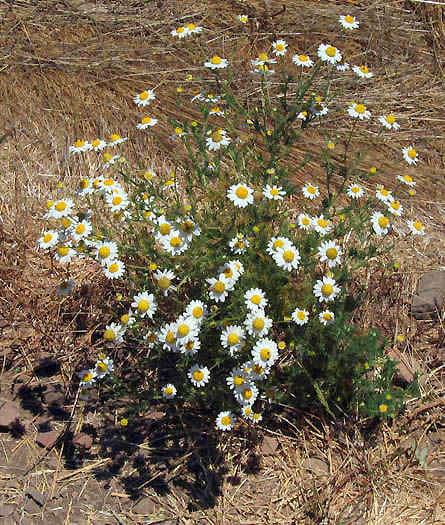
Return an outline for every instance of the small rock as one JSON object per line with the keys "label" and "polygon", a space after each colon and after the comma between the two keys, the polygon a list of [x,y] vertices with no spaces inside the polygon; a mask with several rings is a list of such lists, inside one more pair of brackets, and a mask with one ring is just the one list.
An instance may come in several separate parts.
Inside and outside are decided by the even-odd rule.
{"label": "small rock", "polygon": [[31,498],[27,498],[25,502],[24,503],[24,510],[29,514],[40,514],[41,510],[41,506],[37,503]]}
{"label": "small rock", "polygon": [[329,466],[323,461],[317,458],[308,458],[302,462],[302,467],[310,471],[315,475],[329,475]]}
{"label": "small rock", "polygon": [[418,373],[419,375],[419,382],[423,385],[425,380],[423,376],[424,372],[419,363],[414,357],[401,352],[398,349],[394,348],[388,353],[388,357],[398,362],[396,366],[397,370],[397,374],[395,375],[395,379],[404,384],[408,383],[409,384],[413,382],[415,374]]}
{"label": "small rock", "polygon": [[8,431],[13,423],[18,424],[21,416],[20,410],[18,406],[6,400],[0,408],[0,431]]}
{"label": "small rock", "polygon": [[14,512],[15,508],[13,505],[9,505],[5,504],[7,505],[0,505],[0,517],[7,517],[11,515]]}
{"label": "small rock", "polygon": [[91,448],[93,441],[92,437],[90,435],[83,433],[81,433],[74,436],[73,440],[73,444],[79,447],[81,447],[87,450]]}
{"label": "small rock", "polygon": [[59,431],[55,430],[53,431],[47,432],[43,432],[39,433],[36,439],[37,444],[38,444],[44,448],[49,449],[51,449],[54,445],[59,437]]}
{"label": "small rock", "polygon": [[6,319],[2,318],[1,320],[0,318],[0,329],[3,329],[7,327],[8,325],[9,327],[9,323]]}
{"label": "small rock", "polygon": [[153,500],[149,497],[145,497],[135,504],[132,510],[134,514],[135,513],[143,515],[150,515],[154,513],[155,511],[155,504]]}
{"label": "small rock", "polygon": [[34,488],[31,487],[26,490],[25,494],[30,498],[35,501],[38,505],[42,506],[45,504],[46,498],[46,497]]}
{"label": "small rock", "polygon": [[439,312],[443,312],[445,301],[445,271],[432,271],[424,274],[419,280],[417,288],[417,293],[413,296],[411,306],[411,313],[417,320],[432,320],[437,318]]}
{"label": "small rock", "polygon": [[271,455],[275,455],[279,446],[279,442],[277,439],[270,436],[266,436],[261,444],[260,448],[260,452],[261,454],[266,456]]}

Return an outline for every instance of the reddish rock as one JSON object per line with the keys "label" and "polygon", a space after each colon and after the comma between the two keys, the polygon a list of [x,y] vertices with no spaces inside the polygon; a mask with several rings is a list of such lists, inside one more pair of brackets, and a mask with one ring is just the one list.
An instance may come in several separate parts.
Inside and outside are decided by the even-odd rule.
{"label": "reddish rock", "polygon": [[60,432],[56,430],[48,432],[42,432],[38,434],[36,441],[40,446],[49,450],[50,449],[54,446],[56,442],[59,437]]}
{"label": "reddish rock", "polygon": [[92,437],[90,435],[83,433],[81,433],[74,436],[73,440],[73,444],[79,447],[81,447],[87,450],[91,448],[93,441]]}
{"label": "reddish rock", "polygon": [[21,415],[19,407],[11,402],[7,401],[1,405],[0,410],[0,431],[8,431],[13,423],[18,423],[20,419]]}
{"label": "reddish rock", "polygon": [[279,446],[279,442],[277,439],[270,436],[266,436],[261,444],[260,451],[260,453],[266,456],[269,455],[273,455],[277,454],[277,451]]}

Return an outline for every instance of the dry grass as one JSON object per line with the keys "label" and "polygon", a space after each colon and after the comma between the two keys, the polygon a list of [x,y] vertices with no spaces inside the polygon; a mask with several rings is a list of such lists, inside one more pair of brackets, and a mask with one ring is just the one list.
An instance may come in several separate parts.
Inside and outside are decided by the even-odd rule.
{"label": "dry grass", "polygon": [[[443,441],[428,441],[428,469],[420,466],[411,446],[404,450],[404,439],[425,440],[433,431],[443,436],[444,332],[442,325],[413,320],[408,314],[417,279],[425,270],[444,268],[443,240],[445,173],[444,7],[419,1],[292,1],[281,14],[282,1],[179,2],[43,1],[0,1],[0,134],[8,134],[0,146],[0,313],[4,320],[0,349],[13,360],[16,373],[5,382],[5,388],[22,379],[32,385],[40,380],[32,375],[31,366],[40,353],[51,354],[60,362],[65,391],[70,391],[71,377],[92,345],[92,332],[101,319],[99,309],[101,280],[88,265],[80,264],[73,273],[89,285],[70,300],[56,301],[53,290],[64,274],[36,251],[35,241],[43,227],[41,218],[44,200],[57,193],[71,190],[80,176],[96,170],[96,165],[72,165],[66,151],[77,137],[108,137],[111,133],[132,131],[141,114],[132,103],[132,96],[146,87],[158,89],[152,115],[161,119],[158,143],[144,138],[142,134],[131,133],[131,148],[125,154],[131,160],[138,159],[167,173],[175,164],[167,153],[172,148],[170,118],[200,118],[189,99],[200,83],[183,81],[186,74],[201,75],[201,53],[187,43],[179,48],[168,32],[184,21],[198,21],[206,28],[202,53],[209,48],[233,59],[236,69],[233,86],[248,105],[259,91],[249,78],[249,60],[268,47],[276,34],[285,37],[292,51],[313,54],[319,41],[329,41],[341,48],[351,63],[366,62],[376,77],[363,91],[341,82],[335,88],[343,91],[333,105],[339,108],[364,96],[375,115],[390,108],[403,127],[397,134],[383,133],[377,146],[373,144],[378,130],[366,129],[357,133],[356,150],[371,148],[367,162],[386,170],[376,181],[389,185],[400,168],[401,148],[414,142],[422,160],[416,171],[419,193],[403,206],[423,218],[429,234],[414,244],[399,240],[396,251],[401,270],[384,284],[370,272],[366,279],[375,292],[363,309],[363,321],[378,323],[389,337],[406,336],[401,349],[419,362],[426,373],[421,399],[409,401],[406,414],[391,427],[367,430],[364,422],[329,424],[313,415],[288,413],[271,435],[280,436],[280,454],[260,457],[259,471],[251,468],[256,451],[232,441],[226,450],[228,471],[211,509],[191,512],[186,494],[177,491],[161,498],[148,488],[156,504],[159,523],[266,524],[445,524],[444,465]],[[100,467],[98,457],[86,463],[91,470],[66,473],[59,461],[19,479],[22,484],[12,489],[8,475],[1,477],[3,494],[15,502],[29,483],[45,492],[59,490],[69,504],[68,515],[80,503],[74,492],[80,476],[82,495],[92,483],[108,501],[103,507],[93,500],[82,507],[79,523],[101,522],[142,523],[124,503],[129,496],[114,484],[109,493],[87,473]],[[323,140],[317,128],[304,135],[290,157],[297,166],[307,151],[317,153]],[[360,34],[339,36],[331,21],[347,11],[358,16],[362,22]],[[333,109],[325,125],[330,136],[343,135],[349,126]],[[11,453],[12,459],[26,448],[31,466],[40,456],[30,433]],[[308,171],[323,184],[322,168],[313,160],[306,171],[294,174],[299,183]],[[306,469],[308,459],[318,458],[323,472],[318,474]],[[252,22],[246,27],[236,24],[236,14],[248,13]],[[184,86],[184,103],[178,111],[175,89]],[[210,460],[204,479],[220,466]]]}

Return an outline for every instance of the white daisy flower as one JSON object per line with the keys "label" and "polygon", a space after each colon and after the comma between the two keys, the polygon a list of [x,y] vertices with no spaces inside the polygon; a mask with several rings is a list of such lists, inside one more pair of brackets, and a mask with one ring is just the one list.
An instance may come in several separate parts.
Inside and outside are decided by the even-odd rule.
{"label": "white daisy flower", "polygon": [[87,141],[82,140],[78,139],[73,145],[69,147],[69,153],[77,153],[82,152],[89,151],[92,149],[92,145]]}
{"label": "white daisy flower", "polygon": [[48,249],[56,245],[59,240],[59,233],[53,230],[49,230],[44,232],[43,233],[42,237],[38,240],[39,246],[42,249]]}
{"label": "white daisy flower", "polygon": [[370,79],[369,78],[373,77],[373,73],[369,71],[368,67],[366,65],[363,65],[359,66],[353,66],[352,69],[360,78]]}
{"label": "white daisy flower", "polygon": [[156,97],[154,91],[148,89],[148,90],[141,91],[143,92],[137,94],[134,98],[134,103],[138,106],[145,106],[149,105],[152,100],[155,100]]}
{"label": "white daisy flower", "polygon": [[210,371],[206,366],[202,366],[198,364],[194,364],[189,370],[187,374],[194,386],[198,387],[198,388],[203,386],[209,382],[210,376]]}
{"label": "white daisy flower", "polygon": [[411,146],[402,149],[402,152],[404,160],[409,164],[417,164],[418,160],[418,154],[416,150]]}
{"label": "white daisy flower", "polygon": [[308,215],[304,213],[301,213],[297,218],[297,223],[300,229],[302,229],[308,231],[313,226],[313,222],[312,218]]}
{"label": "white daisy flower", "polygon": [[233,369],[230,376],[226,378],[226,382],[230,389],[234,390],[243,386],[248,381],[248,377],[247,373],[244,369],[239,367]]}
{"label": "white daisy flower", "polygon": [[89,221],[85,219],[85,220],[78,221],[74,221],[70,229],[70,233],[73,238],[77,242],[87,237],[91,234],[92,230],[92,225]]}
{"label": "white daisy flower", "polygon": [[245,292],[244,297],[246,306],[248,310],[252,311],[256,311],[257,309],[264,310],[268,304],[268,300],[264,292],[259,288],[251,288]]}
{"label": "white daisy flower", "polygon": [[96,379],[96,373],[94,369],[90,369],[88,370],[86,369],[79,372],[78,376],[80,380],[80,388],[91,388],[93,385]]}
{"label": "white daisy flower", "polygon": [[253,412],[252,408],[250,404],[243,404],[243,405],[241,408],[241,415],[246,419],[250,420],[250,418]]}
{"label": "white daisy flower", "polygon": [[225,113],[223,109],[222,110],[220,106],[214,106],[209,109],[209,116],[223,116]]}
{"label": "white daisy flower", "polygon": [[231,356],[233,356],[240,351],[244,344],[245,340],[245,333],[243,329],[239,326],[234,325],[230,325],[224,329],[220,336],[221,345],[228,350]]}
{"label": "white daisy flower", "polygon": [[131,309],[126,313],[121,315],[120,320],[121,325],[126,328],[131,327],[136,322],[136,318],[135,318]]}
{"label": "white daisy flower", "polygon": [[347,194],[350,198],[354,199],[358,199],[362,197],[365,193],[364,189],[360,186],[356,184],[351,184],[347,189]]}
{"label": "white daisy flower", "polygon": [[245,24],[247,24],[248,20],[248,15],[242,14],[243,15],[238,15],[238,17],[237,17],[240,23]]}
{"label": "white daisy flower", "polygon": [[326,241],[321,244],[318,250],[318,254],[321,262],[326,262],[331,269],[337,265],[341,264],[341,257],[342,253],[341,247],[337,245],[335,241]]}
{"label": "white daisy flower", "polygon": [[110,209],[113,213],[122,211],[130,205],[127,194],[123,191],[118,191],[118,190],[113,193],[107,193],[105,199]]}
{"label": "white daisy flower", "polygon": [[264,310],[259,308],[250,312],[245,319],[244,324],[249,334],[254,337],[265,337],[268,333],[272,325],[272,319],[267,317]]}
{"label": "white daisy flower", "polygon": [[370,111],[366,109],[366,105],[359,103],[361,104],[359,104],[354,103],[349,106],[347,111],[350,116],[354,118],[358,118],[361,120],[366,119],[370,119],[371,115]]}
{"label": "white daisy flower", "polygon": [[114,259],[103,266],[105,276],[109,279],[116,279],[122,277],[125,272],[125,266],[124,262],[117,259]]}
{"label": "white daisy flower", "polygon": [[274,200],[283,200],[283,198],[286,194],[286,193],[281,186],[274,185],[272,186],[271,187],[268,183],[263,190],[263,194],[267,199]]}
{"label": "white daisy flower", "polygon": [[260,53],[257,59],[251,61],[252,66],[256,68],[259,66],[263,66],[269,64],[277,63],[277,60],[269,57],[266,53],[262,52],[264,53]]}
{"label": "white daisy flower", "polygon": [[247,382],[240,387],[235,389],[233,393],[234,393],[235,398],[239,404],[244,405],[248,404],[253,405],[257,399],[259,391],[256,385],[251,382]]}
{"label": "white daisy flower", "polygon": [[[143,338],[144,342],[147,346],[150,349],[154,348],[154,346],[158,343],[159,339],[159,337],[158,333],[152,330],[149,330],[144,336]],[[173,335],[174,337],[174,332]]]}
{"label": "white daisy flower", "polygon": [[189,317],[193,317],[196,322],[201,325],[207,316],[207,307],[203,301],[197,300],[192,300],[187,306],[185,311],[185,315]]}
{"label": "white daisy flower", "polygon": [[285,40],[280,39],[272,43],[272,45],[273,53],[277,56],[283,56],[286,54],[288,45]]}
{"label": "white daisy flower", "polygon": [[273,259],[279,267],[284,269],[290,272],[297,269],[301,258],[298,249],[292,246],[291,248],[290,246],[285,248],[277,250],[273,255]]}
{"label": "white daisy flower", "polygon": [[104,165],[104,169],[106,169],[110,167],[115,164],[115,163],[121,156],[121,154],[119,154],[111,155],[111,154],[107,152],[103,154]]}
{"label": "white daisy flower", "polygon": [[189,23],[185,26],[189,33],[190,34],[195,34],[199,33],[203,31],[203,27],[199,26],[196,26],[196,25],[192,23]]}
{"label": "white daisy flower", "polygon": [[259,423],[263,418],[261,413],[253,412],[252,412],[249,417],[250,420],[255,423]]}
{"label": "white daisy flower", "polygon": [[199,91],[191,100],[192,103],[196,100],[198,100],[202,102],[211,103],[218,103],[221,99],[221,97],[212,93],[210,93],[203,91]]}
{"label": "white daisy flower", "polygon": [[425,235],[425,230],[423,225],[420,221],[416,220],[411,220],[407,221],[408,226],[412,234],[417,235]]}
{"label": "white daisy flower", "polygon": [[190,217],[186,217],[181,219],[178,218],[177,223],[179,224],[182,235],[188,242],[192,241],[193,236],[198,236],[202,233],[197,223]]}
{"label": "white daisy flower", "polygon": [[342,60],[342,55],[340,51],[335,47],[329,44],[320,44],[318,48],[318,55],[322,61],[328,61],[331,65],[335,65]]}
{"label": "white daisy flower", "polygon": [[314,63],[309,57],[310,56],[305,55],[301,54],[303,55],[296,55],[292,57],[292,60],[294,64],[300,67],[312,67]]}
{"label": "white daisy flower", "polygon": [[65,244],[58,246],[58,247],[55,253],[55,260],[61,264],[64,265],[70,263],[72,259],[76,256],[76,251],[72,248],[70,244],[66,243]]}
{"label": "white daisy flower", "polygon": [[416,185],[416,183],[411,176],[407,175],[401,175],[397,176],[397,179],[402,182],[408,186],[412,187]]}
{"label": "white daisy flower", "polygon": [[171,35],[180,39],[184,38],[184,37],[188,36],[189,32],[187,28],[182,26],[179,27],[175,29],[170,32]]}
{"label": "white daisy flower", "polygon": [[62,199],[55,201],[53,205],[50,209],[45,216],[45,218],[52,219],[60,219],[64,217],[68,217],[72,213],[74,205],[74,201],[70,199]]}
{"label": "white daisy flower", "polygon": [[246,253],[250,243],[247,238],[235,236],[229,243],[229,246],[234,254],[242,254]]}
{"label": "white daisy flower", "polygon": [[110,137],[110,141],[107,145],[112,147],[119,144],[126,142],[129,139],[127,138],[122,138],[119,134],[113,133]]}
{"label": "white daisy flower", "polygon": [[253,204],[254,200],[254,192],[252,188],[245,184],[239,183],[230,187],[228,191],[227,196],[233,203],[237,207],[243,208],[250,204]]}
{"label": "white daisy flower", "polygon": [[271,370],[271,366],[266,366],[256,363],[253,360],[248,362],[243,365],[249,370],[248,377],[249,381],[259,381],[263,380],[270,374]]}
{"label": "white daisy flower", "polygon": [[338,20],[343,27],[343,28],[352,30],[354,29],[358,29],[359,27],[359,21],[354,17],[350,15],[341,15]]}
{"label": "white daisy flower", "polygon": [[388,129],[392,129],[397,130],[401,127],[400,126],[396,121],[394,115],[390,114],[386,114],[388,115],[383,115],[378,118],[378,120],[382,125]]}
{"label": "white daisy flower", "polygon": [[209,295],[211,299],[217,302],[224,302],[228,295],[228,292],[231,291],[231,285],[229,281],[224,274],[220,274],[218,278],[214,278],[206,279],[206,282],[210,285],[209,290]]}
{"label": "white daisy flower", "polygon": [[79,188],[77,194],[80,196],[88,195],[93,194],[96,188],[94,187],[92,178],[84,178],[79,181]]}
{"label": "white daisy flower", "polygon": [[152,127],[154,126],[158,123],[158,119],[150,117],[151,116],[147,116],[143,118],[142,118],[140,122],[136,125],[137,129],[144,130],[148,128],[148,127]]}
{"label": "white daisy flower", "polygon": [[103,338],[108,342],[118,344],[123,342],[123,338],[125,333],[125,328],[121,324],[117,323],[112,323],[106,326],[104,331]]}
{"label": "white daisy flower", "polygon": [[235,285],[238,280],[240,276],[240,274],[236,265],[233,261],[230,261],[219,267],[217,271],[219,275],[220,274],[224,274],[226,277],[231,288]]}
{"label": "white daisy flower", "polygon": [[336,65],[336,69],[339,71],[343,72],[349,70],[350,66],[351,65],[347,62],[343,60]]}
{"label": "white daisy flower", "polygon": [[243,275],[245,270],[243,264],[238,260],[233,260],[229,262],[234,264],[239,276]]}
{"label": "white daisy flower", "polygon": [[218,414],[218,415],[216,419],[216,425],[218,429],[223,431],[232,430],[234,427],[236,423],[236,419],[233,414],[229,411],[223,411]]}
{"label": "white daisy flower", "polygon": [[319,313],[319,320],[323,325],[328,326],[334,324],[335,320],[335,315],[333,312],[328,310],[325,310]]}
{"label": "white daisy flower", "polygon": [[193,317],[188,317],[183,315],[178,318],[176,322],[176,330],[175,334],[178,347],[184,345],[187,343],[194,340],[198,337],[199,331],[199,327]]}
{"label": "white daisy flower", "polygon": [[308,183],[302,188],[302,192],[305,198],[307,198],[311,200],[314,200],[317,196],[321,195],[320,194],[318,186],[313,186],[312,184]]}
{"label": "white daisy flower", "polygon": [[270,76],[275,74],[275,70],[268,68],[270,67],[266,64],[261,64],[261,63],[256,66],[254,70],[252,70],[252,74],[259,76],[263,76],[265,77]]}
{"label": "white daisy flower", "polygon": [[228,66],[228,62],[226,59],[222,58],[217,55],[214,55],[210,60],[204,63],[204,66],[210,69],[222,69],[227,67]]}
{"label": "white daisy flower", "polygon": [[115,192],[116,191],[120,191],[124,192],[119,182],[114,179],[110,177],[103,177],[98,184],[99,189],[103,191],[107,194],[111,194]]}
{"label": "white daisy flower", "polygon": [[253,361],[258,364],[264,367],[270,367],[275,363],[278,358],[278,347],[276,343],[270,339],[265,338],[258,340],[251,352]]}
{"label": "white daisy flower", "polygon": [[201,347],[201,342],[198,338],[194,338],[196,339],[191,340],[186,343],[179,346],[179,349],[182,354],[189,356],[195,355]]}
{"label": "white daisy flower", "polygon": [[322,216],[312,218],[312,224],[314,228],[319,234],[324,235],[328,233],[331,230],[332,226],[331,222],[326,219],[325,219],[323,215],[320,215]]}
{"label": "white daisy flower", "polygon": [[148,317],[152,319],[155,312],[157,308],[157,304],[155,296],[144,291],[133,297],[133,301],[131,305],[136,311],[141,318]]}
{"label": "white daisy flower", "polygon": [[293,312],[291,316],[293,321],[297,324],[301,326],[305,325],[308,322],[309,318],[309,313],[308,311],[304,309],[296,308]]}
{"label": "white daisy flower", "polygon": [[114,365],[113,360],[107,357],[104,357],[104,358],[97,361],[95,365],[96,378],[101,379],[112,373],[114,369]]}
{"label": "white daisy flower", "polygon": [[174,273],[170,270],[157,270],[153,275],[154,279],[156,280],[156,284],[164,296],[167,296],[170,291],[176,291],[176,286],[173,285],[172,282],[176,277]]}
{"label": "white daisy flower", "polygon": [[377,190],[376,191],[376,198],[381,201],[385,203],[392,202],[390,201],[394,200],[393,196],[390,190],[386,190],[383,186],[378,186]]}
{"label": "white daisy flower", "polygon": [[398,201],[397,200],[393,200],[391,201],[386,203],[387,206],[389,211],[394,215],[398,216],[402,216],[403,212],[403,208],[402,204]]}
{"label": "white daisy flower", "polygon": [[172,399],[176,396],[177,392],[177,391],[176,387],[172,384],[169,383],[164,386],[161,389],[163,397],[166,399]]}
{"label": "white daisy flower", "polygon": [[157,226],[157,230],[155,233],[155,237],[157,241],[160,241],[162,237],[168,237],[173,229],[174,227],[173,223],[167,220],[165,216],[161,215],[156,219],[155,223]]}
{"label": "white daisy flower", "polygon": [[371,220],[372,226],[374,231],[378,236],[382,236],[388,233],[391,226],[388,218],[381,213],[377,211],[372,214]]}
{"label": "white daisy flower", "polygon": [[206,139],[206,147],[211,151],[217,151],[223,146],[227,146],[230,144],[231,140],[224,130],[219,130],[212,132],[214,133],[209,132],[209,136]]}
{"label": "white daisy flower", "polygon": [[281,249],[293,248],[293,244],[288,238],[284,237],[272,237],[268,243],[266,250],[267,253],[272,256],[276,253]]}
{"label": "white daisy flower", "polygon": [[106,147],[107,145],[106,141],[105,141],[101,139],[94,139],[92,143],[92,149],[95,151],[100,151]]}
{"label": "white daisy flower", "polygon": [[163,249],[173,256],[182,254],[188,249],[189,245],[186,239],[182,236],[180,231],[173,229],[170,234],[161,238],[160,241]]}
{"label": "white daisy flower", "polygon": [[95,256],[98,261],[103,265],[118,258],[118,248],[115,242],[106,241],[102,241],[95,245]]}
{"label": "white daisy flower", "polygon": [[74,286],[74,281],[72,280],[67,280],[60,283],[60,284],[57,288],[57,295],[60,296],[64,296],[69,294],[72,290]]}
{"label": "white daisy flower", "polygon": [[167,351],[178,352],[180,347],[177,345],[176,334],[176,322],[171,322],[173,323],[168,323],[161,327],[157,336],[160,343],[163,343],[163,349]]}
{"label": "white daisy flower", "polygon": [[313,292],[315,296],[319,298],[319,302],[326,302],[333,301],[340,292],[342,290],[337,285],[335,280],[330,277],[324,276],[322,280],[318,280],[315,284],[313,288]]}

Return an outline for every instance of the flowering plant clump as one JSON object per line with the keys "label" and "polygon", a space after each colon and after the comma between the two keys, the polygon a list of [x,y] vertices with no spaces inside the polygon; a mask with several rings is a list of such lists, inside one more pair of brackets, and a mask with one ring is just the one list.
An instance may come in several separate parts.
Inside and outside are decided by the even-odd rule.
{"label": "flowering plant clump", "polygon": [[[103,340],[110,353],[116,347],[125,347],[125,364],[102,355],[94,367],[80,372],[80,385],[84,390],[97,381],[112,378],[109,384],[116,396],[132,395],[135,407],[128,407],[127,418],[141,410],[141,400],[212,407],[214,423],[222,432],[236,428],[238,417],[257,424],[276,401],[303,407],[321,404],[332,414],[339,409],[393,418],[403,403],[405,392],[391,384],[396,364],[384,355],[385,341],[374,328],[365,331],[352,320],[367,292],[360,280],[360,270],[392,250],[392,223],[404,221],[403,189],[415,186],[412,176],[403,172],[397,176],[397,195],[381,186],[372,191],[372,171],[361,167],[363,155],[348,159],[349,136],[340,167],[332,155],[340,138],[329,140],[316,161],[326,174],[326,183],[316,185],[306,158],[296,167],[289,159],[289,151],[309,126],[322,123],[332,101],[328,96],[331,80],[346,70],[337,68],[342,59],[341,51],[330,44],[319,43],[317,64],[297,49],[290,71],[280,62],[282,83],[270,84],[271,66],[279,62],[264,52],[252,60],[252,72],[262,94],[255,105],[245,108],[231,90],[231,61],[216,54],[204,62],[203,72],[216,80],[212,91],[200,92],[191,101],[201,106],[202,122],[172,122],[173,138],[183,149],[185,160],[178,160],[175,172],[165,176],[150,168],[140,171],[131,167],[122,154],[103,153],[104,171],[81,179],[77,196],[47,202],[46,218],[52,223],[39,240],[40,249],[48,250],[60,264],[68,266],[74,258],[89,257],[119,293],[114,318],[104,327]],[[123,148],[127,140],[114,133],[109,142],[77,140],[70,149],[71,154],[89,155],[116,146]],[[353,128],[367,125],[372,113],[362,101],[340,109]],[[192,24],[171,30],[172,38],[189,38],[203,29]],[[143,117],[135,129],[156,136],[157,118]],[[157,98],[149,88],[133,96],[135,105],[145,107]],[[404,223],[407,234],[424,235],[424,227],[415,216]],[[283,39],[272,43],[271,52],[281,61],[290,47]],[[329,73],[322,96],[310,91],[316,77],[323,79],[325,70]],[[419,160],[412,144],[403,150],[403,158],[410,165]],[[378,119],[385,128],[397,130],[395,118],[390,113]],[[359,22],[348,15],[339,20],[345,29],[358,29]],[[294,183],[293,173],[303,174],[306,183],[301,186]],[[150,385],[140,380],[141,374],[150,374]],[[369,79],[367,66],[356,67]]]}

